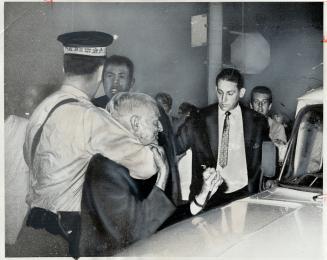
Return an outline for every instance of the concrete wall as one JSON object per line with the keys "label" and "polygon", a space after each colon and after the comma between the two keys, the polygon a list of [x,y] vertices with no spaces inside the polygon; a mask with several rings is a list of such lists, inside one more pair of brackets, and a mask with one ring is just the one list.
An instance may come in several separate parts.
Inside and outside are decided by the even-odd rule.
{"label": "concrete wall", "polygon": [[24,114],[24,99],[28,99],[31,87],[52,89],[59,85],[62,79],[62,47],[55,37],[64,32],[83,30],[99,30],[120,36],[109,49],[108,55],[115,54],[125,55],[131,58],[136,66],[136,90],[148,93],[153,95],[160,91],[168,92],[174,97],[174,109],[182,102],[187,100],[201,106],[207,104],[207,67],[206,63],[207,51],[206,47],[191,48],[191,16],[208,12],[208,5],[204,3],[136,3],[44,3],[5,3],[5,114]]}
{"label": "concrete wall", "polygon": [[[224,19],[224,26],[226,30],[250,32],[256,31],[261,33],[270,44],[271,59],[268,67],[259,74],[251,75],[245,75],[245,85],[247,89],[245,101],[249,100],[251,89],[257,85],[265,85],[271,88],[273,92],[273,110],[284,113],[292,119],[296,108],[296,98],[304,94],[306,90],[322,86],[323,72],[323,68],[321,64],[323,61],[323,43],[322,18],[323,14],[322,3],[231,3],[225,4],[223,9]],[[224,63],[228,63],[230,55],[226,41],[230,41],[236,36],[231,35],[227,32],[224,32],[224,43],[223,54]]]}

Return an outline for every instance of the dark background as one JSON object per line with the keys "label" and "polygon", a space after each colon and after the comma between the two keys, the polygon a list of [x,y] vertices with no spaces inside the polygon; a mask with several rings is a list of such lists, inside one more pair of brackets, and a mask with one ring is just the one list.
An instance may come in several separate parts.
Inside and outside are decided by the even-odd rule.
{"label": "dark background", "polygon": [[[160,91],[168,92],[174,99],[174,113],[181,102],[188,101],[200,106],[206,106],[214,97],[208,97],[208,88],[215,88],[208,85],[208,58],[215,59],[215,57],[208,57],[208,46],[191,47],[191,15],[208,14],[211,4],[205,3],[50,3],[40,3],[5,3],[5,86],[5,116],[12,114],[24,116],[24,112],[31,112],[27,102],[41,91],[49,93],[59,87],[63,78],[62,67],[62,46],[55,39],[60,34],[71,31],[84,30],[99,30],[120,36],[108,49],[108,55],[115,54],[126,55],[134,61],[136,68],[136,90],[154,95]],[[273,109],[277,112],[281,112],[292,118],[296,108],[296,98],[304,94],[306,90],[322,86],[323,72],[322,65],[318,66],[323,60],[322,26],[323,22],[323,3],[221,3],[222,13],[222,24],[215,24],[208,22],[208,26],[216,26],[222,29],[222,46],[216,46],[222,50],[222,60],[217,62],[230,65],[230,44],[236,37],[228,31],[260,32],[269,43],[271,57],[269,65],[262,72],[252,75],[245,75],[245,84],[247,91],[245,102],[249,99],[250,90],[257,85],[266,85],[272,89],[274,98]],[[98,95],[103,94],[101,89]]]}
{"label": "dark background", "polygon": [[[227,3],[223,5],[224,25],[229,30],[251,32],[256,31],[261,33],[270,45],[270,52],[271,58],[269,66],[259,74],[251,75],[245,75],[245,85],[247,89],[246,99],[249,98],[250,91],[254,86],[263,85],[270,87],[273,93],[273,109],[277,112],[281,112],[293,118],[297,102],[296,98],[304,94],[306,90],[319,87],[323,85],[323,66],[318,64],[323,63],[323,43],[321,42],[323,38],[323,3],[285,3]],[[229,33],[224,30],[224,38],[223,55],[224,63],[228,63],[230,55],[229,50],[230,50],[229,43],[236,36]],[[242,8],[244,20],[242,24]]]}

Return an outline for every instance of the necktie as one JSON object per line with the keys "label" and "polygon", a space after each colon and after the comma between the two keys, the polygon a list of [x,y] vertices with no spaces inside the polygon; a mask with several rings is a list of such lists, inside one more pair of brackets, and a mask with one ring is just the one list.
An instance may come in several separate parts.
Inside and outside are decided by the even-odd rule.
{"label": "necktie", "polygon": [[219,165],[223,168],[227,165],[228,159],[228,154],[229,136],[230,123],[229,119],[230,113],[228,110],[225,114],[225,118],[223,128],[222,136],[219,154]]}

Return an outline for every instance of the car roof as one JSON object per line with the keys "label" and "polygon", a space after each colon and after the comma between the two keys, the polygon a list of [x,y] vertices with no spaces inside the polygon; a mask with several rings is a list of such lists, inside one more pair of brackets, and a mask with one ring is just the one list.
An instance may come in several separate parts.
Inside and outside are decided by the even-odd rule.
{"label": "car roof", "polygon": [[137,242],[115,256],[126,257],[126,256],[143,257],[200,257],[223,257],[220,259],[253,259],[259,256],[266,257],[265,253],[275,258],[290,257],[297,259],[321,259],[323,253],[321,240],[322,234],[322,203],[315,202],[312,198],[316,193],[305,192],[278,187],[231,203],[225,206],[216,208],[182,221],[164,229],[144,240]]}
{"label": "car roof", "polygon": [[298,98],[298,102],[296,112],[296,116],[300,110],[304,107],[308,105],[319,104],[323,104],[323,88],[321,87],[318,88],[309,90],[302,96]]}

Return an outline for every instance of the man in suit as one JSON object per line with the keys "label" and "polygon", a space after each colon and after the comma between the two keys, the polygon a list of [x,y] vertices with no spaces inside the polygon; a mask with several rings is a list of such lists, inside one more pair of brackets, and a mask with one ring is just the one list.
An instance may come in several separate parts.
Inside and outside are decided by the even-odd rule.
{"label": "man in suit", "polygon": [[187,130],[178,138],[180,147],[196,149],[196,155],[199,159],[198,165],[193,165],[193,173],[191,187],[191,194],[194,194],[193,200],[199,208],[204,207],[206,201],[198,196],[203,180],[201,174],[201,167],[215,167],[220,173],[224,180],[224,182],[208,202],[208,206],[220,205],[250,194],[257,193],[259,186],[262,146],[262,142],[268,139],[269,128],[266,119],[260,114],[241,105],[239,101],[244,95],[246,90],[243,85],[243,78],[239,71],[235,69],[228,68],[221,71],[216,78],[216,87],[218,99],[218,105],[217,103],[201,109],[200,114],[205,118],[206,124],[206,129],[198,130],[190,125],[186,125]]}
{"label": "man in suit", "polygon": [[[105,108],[112,97],[119,92],[130,92],[135,84],[134,69],[134,64],[130,59],[124,56],[113,55],[105,60],[102,77],[102,81],[105,95],[97,98],[92,101],[95,106]],[[159,119],[163,127],[163,131],[159,133],[159,145],[163,147],[167,157],[170,171],[167,183],[166,193],[173,201],[177,206],[181,201],[181,197],[180,184],[174,142],[174,136],[170,120],[161,106],[159,106],[160,117]]]}

